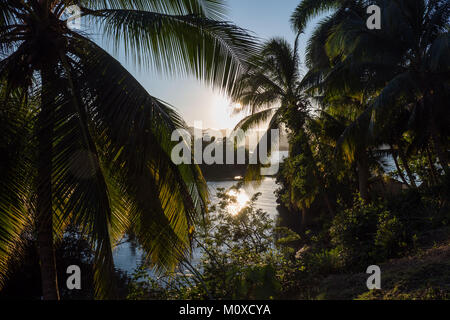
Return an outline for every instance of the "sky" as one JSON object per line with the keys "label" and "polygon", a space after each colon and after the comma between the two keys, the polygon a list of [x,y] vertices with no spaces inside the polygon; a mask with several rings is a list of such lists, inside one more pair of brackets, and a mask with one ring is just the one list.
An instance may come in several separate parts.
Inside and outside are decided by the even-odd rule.
{"label": "sky", "polygon": [[[140,82],[150,94],[173,105],[191,127],[197,121],[202,121],[204,129],[209,128],[220,129],[233,128],[243,116],[239,115],[232,116],[231,111],[233,107],[228,98],[197,80],[192,78],[167,77],[147,70],[139,70],[131,63],[119,58],[124,65]],[[274,37],[283,37],[293,44],[295,39],[295,34],[290,27],[290,17],[300,0],[227,0],[229,20],[240,27],[250,30],[257,36],[263,39],[268,39]],[[305,34],[301,36],[299,48],[303,58],[305,44],[314,24],[312,22]]]}

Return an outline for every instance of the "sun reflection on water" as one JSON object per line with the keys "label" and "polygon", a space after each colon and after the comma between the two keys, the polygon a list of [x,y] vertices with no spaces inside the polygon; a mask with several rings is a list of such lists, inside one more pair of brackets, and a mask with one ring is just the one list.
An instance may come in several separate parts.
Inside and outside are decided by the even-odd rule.
{"label": "sun reflection on water", "polygon": [[227,195],[234,197],[236,201],[231,202],[231,203],[228,207],[230,214],[235,215],[239,214],[240,211],[249,203],[250,199],[244,190],[238,190],[240,191],[234,190],[230,190]]}

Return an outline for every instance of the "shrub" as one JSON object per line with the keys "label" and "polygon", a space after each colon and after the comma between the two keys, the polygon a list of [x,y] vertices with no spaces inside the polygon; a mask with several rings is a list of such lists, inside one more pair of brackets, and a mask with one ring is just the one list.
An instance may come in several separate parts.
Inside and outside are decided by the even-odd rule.
{"label": "shrub", "polygon": [[[229,190],[219,189],[217,194],[219,202],[210,208],[210,214],[198,221],[193,240],[201,257],[198,261],[192,262],[195,266],[190,265],[190,271],[184,266],[179,268],[175,273],[163,275],[158,281],[152,280],[153,275],[138,270],[135,275],[128,298],[133,299],[143,299],[147,298],[158,299],[238,299],[263,300],[277,298],[284,288],[282,284],[291,280],[285,276],[287,270],[291,269],[287,258],[289,249],[276,244],[276,238],[275,225],[267,213],[254,206],[259,194],[252,197],[246,206],[242,208],[237,212],[231,210],[237,201],[235,194],[239,190],[239,186]],[[280,235],[283,243],[297,240],[294,233],[284,230]]]}
{"label": "shrub", "polygon": [[323,249],[318,252],[312,253],[308,256],[309,264],[309,268],[314,272],[320,274],[330,274],[338,272],[342,267],[341,263],[342,263],[340,256],[340,251],[336,248],[332,249]]}
{"label": "shrub", "polygon": [[383,205],[374,203],[368,204],[364,203],[361,199],[356,199],[352,208],[341,210],[333,220],[330,230],[331,242],[336,248],[340,262],[344,267],[352,269],[360,269],[376,262],[374,249],[378,226],[379,216],[389,214]]}
{"label": "shrub", "polygon": [[403,222],[396,216],[389,211],[383,211],[379,216],[378,221],[377,232],[375,238],[375,250],[377,251],[377,255],[380,259],[384,259],[391,258],[396,256],[400,253],[402,249],[407,248],[409,239],[408,233]]}

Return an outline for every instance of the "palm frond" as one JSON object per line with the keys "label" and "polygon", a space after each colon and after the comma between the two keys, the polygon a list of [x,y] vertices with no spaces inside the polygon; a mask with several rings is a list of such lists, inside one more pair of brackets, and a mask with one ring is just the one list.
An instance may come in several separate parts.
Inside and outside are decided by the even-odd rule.
{"label": "palm frond", "polygon": [[384,119],[390,118],[388,114],[396,105],[399,100],[409,97],[414,97],[417,93],[417,86],[414,80],[414,77],[411,73],[407,72],[397,76],[389,82],[379,95],[378,95],[352,124],[348,126],[338,141],[337,148],[342,148],[347,156],[351,159],[359,146],[367,145],[370,138],[377,135],[383,128]]}
{"label": "palm frond", "polygon": [[329,10],[334,9],[345,2],[344,0],[323,0],[319,1],[313,0],[303,0],[296,8],[294,12],[291,17],[291,23],[292,27],[295,31],[299,33],[303,33],[306,26],[309,21],[320,14]]}
{"label": "palm frond", "polygon": [[248,116],[243,119],[235,126],[234,131],[238,130],[242,130],[245,132],[250,129],[254,128],[259,125],[265,122],[270,118],[273,116],[277,109],[278,108],[269,108],[264,110],[260,111]]}
{"label": "palm frond", "polygon": [[206,185],[197,166],[185,165],[176,166],[171,160],[171,151],[175,143],[171,141],[172,132],[177,129],[184,128],[184,124],[178,115],[169,106],[149,95],[145,89],[114,59],[99,47],[86,39],[79,39],[74,46],[74,51],[79,56],[86,88],[89,99],[87,103],[101,156],[108,165],[108,170],[121,190],[128,203],[130,225],[148,254],[148,258],[157,266],[170,267],[178,260],[172,253],[176,251],[189,252],[190,227],[194,221],[194,217],[205,210],[207,198]]}
{"label": "palm frond", "polygon": [[192,14],[186,15],[170,15],[144,11],[116,9],[109,9],[96,12],[93,17],[100,25],[101,30],[117,52],[121,43],[125,44],[125,54],[137,64],[146,66],[169,75],[193,75],[209,84],[229,92],[233,92],[233,85],[237,77],[244,72],[251,57],[256,54],[258,47],[248,32],[229,23],[210,19]]}
{"label": "palm frond", "polygon": [[171,15],[187,15],[192,14],[212,19],[225,19],[227,8],[225,4],[222,0],[80,0],[79,3],[83,8],[92,10],[113,9],[122,9],[146,11],[154,12]]}
{"label": "palm frond", "polygon": [[109,194],[109,190],[99,158],[99,154],[88,126],[89,121],[80,91],[75,82],[77,75],[71,68],[65,56],[61,56],[61,63],[63,67],[60,73],[59,85],[64,85],[64,87],[56,88],[48,88],[53,92],[60,92],[60,99],[54,99],[52,108],[55,112],[56,127],[54,131],[53,180],[55,207],[62,209],[61,215],[61,222],[66,221],[70,218],[71,222],[82,229],[89,237],[95,253],[94,266],[94,275],[97,297],[104,298],[114,296],[113,282],[111,280],[114,268],[112,253],[112,243],[114,239],[111,233],[112,212]]}
{"label": "palm frond", "polygon": [[27,144],[31,137],[31,129],[30,122],[33,116],[27,109],[26,99],[21,98],[22,94],[18,95],[10,94],[5,94],[6,87],[2,84],[0,87],[0,126],[2,129],[2,133],[0,137],[0,151],[2,155],[0,162],[0,173],[1,177],[0,182],[0,289],[2,288],[8,275],[9,264],[14,257],[20,257],[21,251],[21,243],[26,240],[24,236],[25,227],[31,225],[31,217],[32,211],[30,198],[33,180],[33,171],[31,165],[30,155]]}
{"label": "palm frond", "polygon": [[438,73],[448,72],[450,68],[450,33],[446,32],[439,35],[433,42],[429,50],[428,59],[428,66],[430,71]]}

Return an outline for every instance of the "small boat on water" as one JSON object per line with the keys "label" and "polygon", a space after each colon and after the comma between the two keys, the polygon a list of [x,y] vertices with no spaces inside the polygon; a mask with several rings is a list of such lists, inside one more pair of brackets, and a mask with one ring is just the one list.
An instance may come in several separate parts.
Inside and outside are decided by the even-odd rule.
{"label": "small boat on water", "polygon": [[239,181],[243,180],[243,177],[241,176],[235,176],[234,179],[235,181]]}

